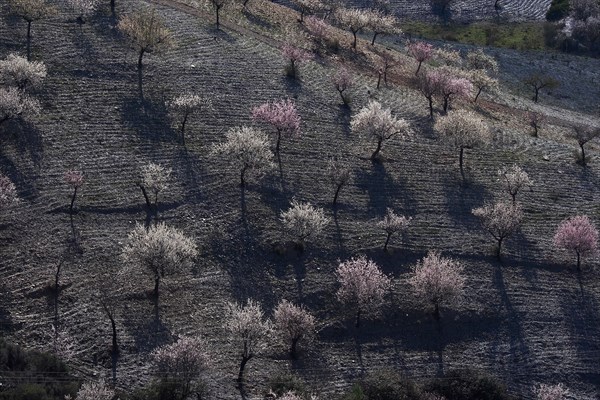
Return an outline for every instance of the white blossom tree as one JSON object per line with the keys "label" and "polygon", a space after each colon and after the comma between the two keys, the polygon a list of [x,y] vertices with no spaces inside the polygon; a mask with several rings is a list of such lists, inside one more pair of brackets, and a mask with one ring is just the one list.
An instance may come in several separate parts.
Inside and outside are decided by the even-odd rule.
{"label": "white blossom tree", "polygon": [[305,21],[304,17],[308,15],[312,16],[312,14],[316,13],[324,9],[325,5],[319,0],[293,0],[293,2],[300,10],[300,17],[299,22],[303,22]]}
{"label": "white blossom tree", "polygon": [[[113,400],[116,394],[114,390],[109,387],[103,380],[98,382],[84,382],[79,390],[76,395],[75,400]],[[70,400],[73,398],[69,395],[65,396],[65,400]]]}
{"label": "white blossom tree", "polygon": [[168,105],[169,109],[176,114],[182,119],[180,131],[181,131],[181,137],[183,145],[185,146],[185,128],[189,117],[195,113],[210,108],[210,101],[196,94],[187,93],[175,97]]}
{"label": "white blossom tree", "polygon": [[535,391],[537,400],[566,400],[569,394],[570,394],[569,389],[565,388],[563,384],[559,383],[560,384],[550,385],[542,384],[537,387]]}
{"label": "white blossom tree", "polygon": [[481,118],[471,111],[463,110],[449,112],[446,116],[440,117],[435,123],[434,130],[444,138],[453,144],[459,151],[459,166],[461,175],[464,181],[463,157],[465,148],[471,148],[489,140],[489,135],[488,128]]}
{"label": "white blossom tree", "polygon": [[164,345],[153,351],[152,356],[155,372],[162,382],[167,384],[172,391],[170,394],[170,399],[177,400],[187,400],[188,396],[195,392],[194,382],[199,380],[204,372],[208,369],[209,360],[209,356],[206,350],[206,344],[200,339],[188,337],[181,337],[175,343]]}
{"label": "white blossom tree", "polygon": [[377,222],[376,226],[381,229],[385,231],[387,235],[386,240],[384,246],[384,251],[387,251],[387,247],[391,237],[394,233],[398,233],[402,234],[407,230],[410,223],[410,219],[402,215],[396,215],[392,208],[387,208],[386,214],[383,219]]}
{"label": "white blossom tree", "polygon": [[304,307],[295,305],[287,300],[282,300],[277,306],[274,311],[273,320],[275,332],[283,342],[290,346],[290,354],[293,359],[297,359],[297,350],[298,342],[303,339],[311,339],[316,330],[316,324],[314,316],[307,311]]}
{"label": "white blossom tree", "polygon": [[246,184],[246,175],[249,173],[259,177],[276,166],[273,162],[274,155],[270,148],[270,144],[268,135],[258,129],[244,126],[241,127],[231,128],[225,135],[226,141],[214,146],[212,152],[213,155],[223,157],[227,160],[240,171],[240,184],[243,188]]}
{"label": "white blossom tree", "polygon": [[246,363],[266,349],[272,334],[272,323],[265,317],[260,303],[249,298],[244,305],[236,303],[228,303],[226,313],[226,317],[224,327],[229,333],[230,339],[241,352],[241,359],[238,376],[238,382],[242,381]]}
{"label": "white blossom tree", "polygon": [[33,22],[51,17],[57,13],[56,8],[49,4],[44,0],[9,0],[8,2],[10,7],[13,12],[27,22],[27,42],[26,46],[27,60],[31,60],[31,27]]}
{"label": "white blossom tree", "polygon": [[389,14],[384,13],[379,10],[369,10],[368,15],[368,23],[366,28],[373,33],[371,44],[374,45],[376,40],[377,36],[382,34],[393,35],[400,34],[399,22],[396,16]]}
{"label": "white blossom tree", "polygon": [[587,162],[586,157],[584,146],[586,144],[592,140],[600,136],[600,128],[594,128],[590,126],[584,125],[574,125],[571,131],[566,136],[577,141],[581,151],[581,156],[580,160],[582,165],[585,166]]}
{"label": "white blossom tree", "polygon": [[501,250],[504,239],[514,233],[520,226],[523,219],[523,212],[521,207],[518,203],[506,202],[497,202],[492,204],[487,204],[482,207],[476,208],[472,210],[473,215],[479,218],[483,228],[488,231],[493,238],[497,241],[496,252],[496,256],[500,259]]}
{"label": "white blossom tree", "polygon": [[147,205],[149,209],[156,209],[158,205],[158,195],[169,188],[172,182],[172,169],[153,163],[149,163],[142,166],[141,171],[139,185]]}
{"label": "white blossom tree", "polygon": [[0,60],[0,80],[6,85],[16,87],[21,90],[34,89],[39,87],[47,75],[47,70],[45,65],[43,62],[33,61],[28,61],[27,59],[15,54],[9,54],[5,60]]}
{"label": "white blossom tree", "polygon": [[37,115],[40,111],[40,105],[38,101],[32,98],[21,90],[16,87],[9,87],[7,88],[0,88],[0,124],[1,124],[11,119],[22,118]]}
{"label": "white blossom tree", "polygon": [[194,240],[184,235],[180,230],[168,226],[162,223],[150,226],[147,231],[144,226],[138,224],[129,235],[127,242],[123,248],[121,256],[126,265],[137,273],[145,270],[151,274],[155,283],[154,294],[158,299],[160,279],[167,275],[176,273],[192,262],[198,254],[197,247]]}
{"label": "white blossom tree", "polygon": [[408,134],[410,130],[410,124],[405,120],[392,115],[390,108],[384,108],[378,101],[370,101],[367,106],[363,107],[358,113],[352,116],[350,124],[352,131],[367,138],[374,139],[377,143],[377,147],[371,156],[371,160],[376,160],[384,142],[396,136],[403,136]]}
{"label": "white blossom tree", "polygon": [[469,72],[469,79],[472,84],[474,88],[476,93],[473,102],[476,103],[480,95],[484,91],[494,91],[498,88],[499,84],[497,79],[489,75],[487,71],[479,69]]}
{"label": "white blossom tree", "polygon": [[5,208],[16,202],[18,198],[17,193],[16,187],[12,181],[7,177],[0,172],[0,210]]}
{"label": "white blossom tree", "polygon": [[349,183],[352,178],[352,170],[346,161],[344,161],[340,156],[335,157],[329,157],[327,164],[327,176],[329,180],[335,189],[332,205],[335,207],[337,204],[337,202],[341,189]]}
{"label": "white blossom tree", "polygon": [[440,253],[435,251],[429,251],[427,256],[417,263],[413,270],[414,275],[410,279],[410,283],[418,297],[429,304],[433,305],[435,318],[439,320],[440,314],[440,305],[444,303],[447,304],[453,304],[462,296],[465,279],[462,275],[463,269],[460,263],[450,258],[442,257]]}
{"label": "white blossom tree", "polygon": [[336,294],[339,301],[343,304],[355,310],[355,327],[360,327],[362,317],[374,317],[379,313],[384,303],[385,297],[391,286],[391,280],[380,269],[375,262],[368,259],[364,256],[341,262],[336,270],[336,275],[340,286]]}
{"label": "white blossom tree", "polygon": [[322,208],[318,208],[307,202],[299,202],[293,198],[289,209],[281,212],[281,220],[286,233],[297,241],[297,245],[303,248],[306,241],[319,235],[329,223],[330,219],[326,217]]}
{"label": "white blossom tree", "polygon": [[498,171],[499,180],[501,184],[505,191],[509,193],[512,198],[513,204],[517,203],[516,202],[516,197],[519,191],[529,186],[533,185],[533,181],[530,179],[528,174],[521,168],[514,164],[510,167],[504,167],[499,170]]}
{"label": "white blossom tree", "polygon": [[88,18],[94,14],[98,8],[100,4],[100,0],[66,0],[67,3],[73,10],[77,15],[77,23],[84,24]]}
{"label": "white blossom tree", "polygon": [[353,41],[352,48],[356,50],[357,40],[357,33],[368,26],[370,22],[370,18],[369,11],[355,8],[350,9],[346,8],[338,8],[335,14],[335,18],[342,27],[346,29],[350,30],[353,36]]}

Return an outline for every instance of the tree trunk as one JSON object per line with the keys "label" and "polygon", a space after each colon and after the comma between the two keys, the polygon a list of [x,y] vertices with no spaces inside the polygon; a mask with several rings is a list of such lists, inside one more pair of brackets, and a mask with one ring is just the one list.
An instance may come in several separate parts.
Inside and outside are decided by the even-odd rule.
{"label": "tree trunk", "polygon": [[219,14],[221,6],[216,6],[216,28],[219,29],[220,29],[220,21]]}
{"label": "tree trunk", "polygon": [[443,107],[444,114],[446,114],[448,109],[449,101],[449,99],[446,95],[444,98]]}
{"label": "tree trunk", "polygon": [[242,356],[242,360],[240,364],[238,376],[237,381],[240,382],[243,380],[243,374],[245,367],[247,363],[252,357],[252,355],[248,355],[250,356]]}
{"label": "tree trunk", "polygon": [[75,186],[74,191],[71,200],[69,209],[69,213],[71,214],[73,213],[73,209],[74,203],[76,199],[77,191],[78,188],[76,187]]}
{"label": "tree trunk", "polygon": [[433,105],[433,100],[432,96],[428,96],[430,97],[427,97],[429,105],[430,117],[430,119],[433,119],[433,114],[434,110]]}
{"label": "tree trunk", "polygon": [[372,40],[371,45],[374,45],[375,43],[375,41],[379,33],[380,32],[374,32],[374,34]]}
{"label": "tree trunk", "polygon": [[333,200],[333,206],[336,206],[339,193],[343,185],[338,185],[335,192]]}
{"label": "tree trunk", "polygon": [[114,354],[118,354],[119,350],[118,348],[117,335],[116,323],[114,317],[111,312],[110,314],[109,312],[108,316],[110,320],[112,331],[112,353]]}
{"label": "tree trunk", "polygon": [[502,237],[498,239],[498,243],[497,248],[496,255],[498,259],[501,259],[501,250],[502,244],[504,237]]}
{"label": "tree trunk", "polygon": [[245,174],[248,167],[246,166],[244,166],[241,171],[240,176],[240,183],[241,187],[244,187],[245,185]]}
{"label": "tree trunk", "polygon": [[151,202],[143,185],[140,184],[139,186],[141,190],[145,200],[147,206],[150,210],[152,207],[152,206]]}
{"label": "tree trunk", "polygon": [[299,22],[302,23],[304,22],[304,19],[305,9],[301,9],[300,13],[300,17]]}
{"label": "tree trunk", "polygon": [[343,104],[347,104],[347,102],[345,96],[343,94],[343,90],[338,89],[338,91],[343,102]]}
{"label": "tree trunk", "polygon": [[580,254],[580,252],[578,251],[576,252],[577,258],[577,271],[581,271],[580,264],[581,259]]}
{"label": "tree trunk", "polygon": [[459,166],[462,179],[464,180],[465,178],[463,166],[464,151],[464,147],[462,146],[460,147],[459,160]]}
{"label": "tree trunk", "polygon": [[439,303],[438,301],[434,301],[434,318],[438,321],[440,320],[440,316]]}
{"label": "tree trunk", "polygon": [[188,117],[189,113],[188,115],[187,111],[184,115],[183,122],[182,120],[181,132],[182,142],[185,147],[185,127]]}
{"label": "tree trunk", "polygon": [[582,165],[585,166],[586,166],[586,159],[584,147],[584,144],[580,144],[582,159]]}
{"label": "tree trunk", "polygon": [[292,359],[297,359],[297,344],[300,338],[298,335],[296,338],[295,336],[292,340],[290,351],[290,356],[291,354]]}
{"label": "tree trunk", "polygon": [[538,124],[534,122],[533,124],[532,122],[532,125],[534,129],[534,137],[538,137]]}
{"label": "tree trunk", "polygon": [[377,156],[381,149],[382,145],[383,139],[379,139],[378,142],[377,148],[376,149],[371,156],[371,160],[375,160]]}
{"label": "tree trunk", "polygon": [[27,60],[30,61],[31,55],[31,27],[32,21],[27,21],[28,24],[27,29]]}
{"label": "tree trunk", "polygon": [[513,205],[517,204],[516,203],[516,197],[517,193],[511,193]]}
{"label": "tree trunk", "polygon": [[111,10],[111,12],[114,16],[115,12],[115,0],[111,0],[110,4]]}
{"label": "tree trunk", "polygon": [[160,277],[158,274],[155,278],[155,284],[154,291],[154,295],[155,295],[157,299],[159,295],[159,289]]}
{"label": "tree trunk", "polygon": [[361,318],[361,310],[359,307],[356,314],[356,319],[355,326],[356,328],[360,328]]}
{"label": "tree trunk", "polygon": [[538,102],[539,92],[540,88],[536,87],[535,88],[535,94],[533,99],[536,103]]}
{"label": "tree trunk", "polygon": [[479,88],[477,93],[474,99],[474,103],[476,103],[481,93],[483,88]]}
{"label": "tree trunk", "polygon": [[11,118],[9,116],[5,116],[1,118],[0,119],[0,125],[9,119]]}
{"label": "tree trunk", "polygon": [[382,79],[382,75],[383,74],[379,73],[378,74],[377,89],[381,88],[380,87],[381,79]]}
{"label": "tree trunk", "polygon": [[143,57],[146,50],[144,47],[143,49],[141,49],[139,54],[138,61],[138,70],[142,70],[143,64],[142,65],[143,59]]}
{"label": "tree trunk", "polygon": [[296,69],[295,60],[291,59],[293,60],[290,60],[291,66],[291,75],[294,79],[296,76]]}
{"label": "tree trunk", "polygon": [[277,135],[276,150],[275,150],[277,154],[279,154],[280,146],[281,136],[281,132],[282,131],[278,130]]}
{"label": "tree trunk", "polygon": [[419,61],[417,71],[416,69],[415,76],[418,76],[418,74],[420,70],[422,63],[422,61]]}
{"label": "tree trunk", "polygon": [[352,46],[354,50],[356,50],[357,40],[357,35],[356,37],[357,31],[351,30],[353,35],[353,44]]}
{"label": "tree trunk", "polygon": [[392,233],[388,231],[387,236],[384,247],[384,251],[387,251],[387,247],[391,237]]}

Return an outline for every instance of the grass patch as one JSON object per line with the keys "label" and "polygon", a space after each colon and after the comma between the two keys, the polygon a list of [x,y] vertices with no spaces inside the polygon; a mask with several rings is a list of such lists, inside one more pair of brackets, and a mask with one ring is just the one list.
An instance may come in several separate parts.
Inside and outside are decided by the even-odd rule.
{"label": "grass patch", "polygon": [[416,21],[411,21],[403,24],[403,31],[413,36],[419,36],[427,39],[442,40],[481,46],[491,46],[521,50],[542,50],[546,49],[544,38],[544,27],[542,23],[529,22],[525,23],[508,23],[500,25],[491,23],[451,24],[444,25],[427,23]]}

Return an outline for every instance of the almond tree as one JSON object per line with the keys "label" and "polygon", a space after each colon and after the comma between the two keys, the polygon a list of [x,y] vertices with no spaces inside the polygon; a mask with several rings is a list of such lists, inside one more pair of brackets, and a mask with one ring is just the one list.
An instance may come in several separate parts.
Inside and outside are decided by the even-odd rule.
{"label": "almond tree", "polygon": [[492,56],[487,55],[480,49],[471,51],[467,53],[467,67],[471,70],[481,70],[490,72],[494,73],[498,72],[498,64],[496,59]]}
{"label": "almond tree", "polygon": [[259,129],[244,126],[230,129],[225,135],[226,141],[213,147],[212,154],[216,156],[223,156],[235,167],[239,169],[240,173],[240,184],[243,188],[246,183],[246,174],[251,173],[256,176],[260,176],[274,167],[273,158],[273,154],[270,148],[268,136]]}
{"label": "almond tree", "polygon": [[498,88],[499,84],[497,79],[490,76],[487,71],[478,69],[479,70],[474,70],[469,73],[469,79],[476,92],[475,98],[473,100],[474,103],[476,103],[480,95],[484,91],[493,91]]}
{"label": "almond tree", "polygon": [[32,98],[21,90],[15,87],[1,88],[0,86],[0,125],[8,120],[36,115],[40,113],[40,105],[38,101]]}
{"label": "almond tree", "polygon": [[456,69],[448,67],[439,68],[430,73],[433,75],[437,75],[436,79],[438,83],[438,89],[437,93],[441,98],[443,102],[443,111],[446,113],[452,101],[457,98],[466,98],[473,92],[473,84],[468,79],[461,77],[461,73]]}
{"label": "almond tree", "polygon": [[265,350],[268,345],[268,341],[272,335],[272,331],[271,322],[265,317],[260,303],[254,300],[248,299],[246,304],[242,305],[237,303],[228,303],[226,317],[224,327],[228,332],[231,340],[238,348],[241,348],[241,359],[238,376],[238,382],[242,381],[245,367],[248,361]]}
{"label": "almond tree", "polygon": [[383,34],[387,34],[391,35],[400,34],[401,32],[400,28],[398,27],[399,23],[398,19],[393,15],[386,14],[381,11],[368,11],[368,22],[367,29],[374,33],[372,38],[371,45],[374,45],[376,39],[378,35]]}
{"label": "almond tree", "polygon": [[539,129],[540,131],[541,126],[545,120],[545,116],[542,114],[538,112],[530,111],[531,112],[527,112],[527,118],[529,122],[529,124],[534,130],[534,137],[538,137]]}
{"label": "almond tree", "polygon": [[[76,395],[75,400],[113,400],[115,397],[115,391],[110,388],[103,380],[98,382],[84,382],[79,390]],[[69,395],[65,396],[65,400],[70,400],[73,398]]]}
{"label": "almond tree", "polygon": [[419,73],[420,69],[423,62],[429,60],[433,55],[433,47],[431,44],[423,42],[412,42],[408,44],[408,51],[411,56],[418,62],[418,66],[415,73],[416,77]]}
{"label": "almond tree", "polygon": [[[209,0],[212,5],[215,11],[216,17],[216,26],[217,30],[220,29],[220,10],[225,6],[230,3],[231,0]],[[247,3],[247,1],[244,1],[244,7]]]}
{"label": "almond tree", "polygon": [[185,129],[186,123],[190,115],[203,109],[210,108],[210,101],[198,95],[187,93],[188,94],[183,94],[173,99],[173,101],[168,104],[168,107],[175,113],[181,116],[182,120],[181,127],[181,136],[183,145],[185,146]]}
{"label": "almond tree", "polygon": [[16,188],[12,181],[7,177],[0,173],[0,210],[6,208],[12,204],[17,201],[18,197]]}
{"label": "almond tree", "polygon": [[571,132],[566,136],[576,140],[580,147],[581,151],[581,164],[586,167],[586,157],[584,147],[585,144],[599,136],[600,136],[600,129],[582,125],[574,125]]}
{"label": "almond tree", "polygon": [[281,212],[281,220],[286,233],[295,240],[300,249],[304,247],[305,242],[319,235],[329,223],[330,219],[326,217],[322,208],[318,208],[309,203],[298,202],[294,198],[289,209]]}
{"label": "almond tree", "polygon": [[202,341],[198,339],[189,337],[182,337],[176,342],[168,345],[164,345],[153,351],[152,355],[155,373],[166,386],[172,390],[168,399],[177,400],[186,400],[193,392],[197,391],[194,387],[193,383],[198,380],[207,369],[209,362],[209,356],[206,351],[206,344]]}
{"label": "almond tree", "polygon": [[577,258],[577,270],[580,271],[581,259],[596,253],[598,245],[598,231],[590,220],[586,215],[581,215],[568,218],[562,221],[559,225],[553,239],[553,243],[556,248],[567,250],[575,253]]}
{"label": "almond tree", "polygon": [[142,9],[130,14],[122,16],[117,26],[120,31],[129,37],[132,45],[138,52],[138,70],[142,71],[142,65],[143,57],[146,53],[157,52],[170,47],[173,45],[172,34],[158,14],[155,9]]}
{"label": "almond tree", "polygon": [[516,196],[520,190],[526,187],[533,185],[533,181],[529,177],[527,173],[517,165],[513,165],[509,168],[505,167],[501,168],[498,172],[499,180],[504,189],[511,195],[513,203],[514,205],[516,202]]}
{"label": "almond tree", "polygon": [[71,7],[78,16],[77,19],[77,23],[81,25],[85,23],[88,18],[95,13],[99,6],[101,0],[66,0],[67,4]]}
{"label": "almond tree", "polygon": [[327,175],[330,181],[335,189],[334,197],[332,203],[334,207],[336,207],[339,194],[342,188],[349,183],[352,177],[352,170],[346,162],[341,159],[341,157],[329,157],[327,165]]}
{"label": "almond tree", "polygon": [[290,355],[293,359],[297,359],[297,345],[300,340],[306,338],[311,338],[315,333],[316,327],[315,318],[301,306],[297,306],[286,300],[282,300],[277,306],[274,312],[273,320],[274,324],[274,329],[278,336],[287,344],[291,344],[290,351]]}
{"label": "almond tree", "polygon": [[521,207],[518,203],[514,204],[511,202],[504,202],[500,201],[493,204],[487,204],[482,207],[471,210],[474,215],[479,218],[484,229],[488,231],[497,242],[496,255],[499,259],[500,257],[502,244],[505,239],[516,231],[520,226],[523,219],[523,213]]}
{"label": "almond tree", "polygon": [[428,101],[429,107],[430,119],[433,119],[433,115],[434,111],[433,102],[434,97],[439,93],[440,87],[439,74],[427,71],[419,76],[418,74],[417,81],[417,86],[419,90],[425,97]]}
{"label": "almond tree", "polygon": [[338,300],[346,306],[351,307],[355,310],[356,321],[355,326],[360,328],[361,318],[366,317],[373,317],[379,313],[384,303],[385,296],[391,286],[391,281],[380,269],[375,262],[368,259],[364,256],[341,262],[336,270],[336,275],[340,286],[336,294]]}
{"label": "almond tree", "polygon": [[304,22],[305,15],[313,14],[321,10],[325,7],[323,3],[319,0],[293,0],[293,2],[300,10],[300,17],[299,22]]}
{"label": "almond tree", "polygon": [[31,24],[35,21],[50,17],[56,14],[57,10],[52,6],[48,4],[45,0],[9,0],[9,6],[13,12],[27,22],[27,60],[30,60],[31,56]]}
{"label": "almond tree", "polygon": [[309,34],[313,36],[314,40],[319,47],[323,45],[323,44],[329,36],[328,33],[329,24],[323,19],[315,16],[308,16],[304,21],[304,25]]}
{"label": "almond tree", "polygon": [[74,205],[79,187],[84,183],[84,176],[81,171],[73,170],[69,170],[64,173],[64,179],[67,184],[73,188],[73,192],[69,208],[69,213],[72,214]]}
{"label": "almond tree", "polygon": [[375,68],[378,74],[377,89],[379,89],[382,78],[385,84],[387,85],[387,78],[388,72],[401,62],[397,61],[399,60],[395,60],[393,56],[388,51],[383,51],[379,56],[375,64]]}
{"label": "almond tree", "polygon": [[392,115],[389,108],[384,109],[380,103],[376,101],[370,101],[368,105],[364,107],[356,114],[351,119],[350,125],[353,132],[365,137],[375,139],[377,143],[377,147],[371,156],[371,160],[376,160],[384,142],[398,135],[408,135],[410,127],[407,121],[398,118]]}
{"label": "almond tree", "polygon": [[193,239],[185,236],[180,230],[168,226],[162,223],[150,226],[147,231],[144,226],[138,224],[129,235],[127,242],[120,255],[129,268],[138,268],[146,270],[152,274],[155,283],[154,294],[158,299],[160,281],[165,275],[172,274],[180,270],[185,266],[191,263],[198,253],[197,247]]}
{"label": "almond tree", "polygon": [[417,263],[413,270],[414,274],[409,281],[418,297],[434,306],[434,315],[436,319],[440,319],[440,304],[454,304],[463,294],[465,280],[463,276],[463,267],[459,262],[450,258],[442,257],[440,253],[435,251],[429,251],[427,256]]}
{"label": "almond tree", "polygon": [[359,9],[354,9],[339,8],[335,14],[335,18],[342,27],[346,29],[350,30],[353,36],[353,41],[352,48],[356,50],[357,40],[357,33],[369,25],[370,19],[368,11]]}
{"label": "almond tree", "polygon": [[541,384],[535,391],[537,400],[566,400],[570,394],[569,390],[564,387],[561,383],[555,385],[551,385]]}
{"label": "almond tree", "polygon": [[525,85],[531,87],[534,91],[533,101],[537,103],[539,98],[539,92],[543,89],[549,89],[556,88],[560,83],[559,81],[552,77],[543,73],[537,72],[528,76],[524,81]]}
{"label": "almond tree", "polygon": [[340,66],[342,67],[338,68],[335,74],[332,78],[333,83],[336,89],[339,93],[344,105],[348,105],[349,101],[349,97],[343,93],[354,86],[354,78],[352,74],[345,66]]}
{"label": "almond tree", "polygon": [[96,279],[95,286],[97,289],[95,295],[104,315],[108,318],[111,326],[112,346],[111,350],[113,355],[119,354],[117,323],[117,315],[119,311],[119,300],[120,295],[119,288],[113,276],[101,276]]}
{"label": "almond tree", "polygon": [[0,60],[0,81],[9,86],[13,86],[23,91],[30,89],[34,89],[39,87],[47,75],[47,70],[45,64],[42,62],[31,62],[26,59],[15,54],[9,54],[5,60]]}
{"label": "almond tree", "polygon": [[387,252],[387,247],[391,237],[394,233],[398,232],[402,234],[407,230],[411,219],[404,216],[395,214],[391,208],[387,208],[386,214],[382,220],[377,222],[377,227],[385,231],[387,235],[383,250]]}
{"label": "almond tree", "polygon": [[461,175],[464,181],[463,156],[465,148],[471,148],[481,143],[488,141],[489,132],[486,124],[482,121],[480,117],[470,111],[465,110],[451,111],[445,116],[440,117],[435,123],[434,130],[443,137],[454,144],[455,147],[459,149],[459,165]]}
{"label": "almond tree", "polygon": [[287,136],[296,137],[300,135],[300,127],[301,119],[297,111],[295,103],[289,99],[272,102],[268,102],[256,107],[252,108],[252,120],[259,121],[267,123],[275,129],[277,138],[275,152],[279,154],[280,144],[282,136]]}
{"label": "almond tree", "polygon": [[286,42],[282,48],[282,54],[290,63],[287,69],[287,76],[293,78],[297,78],[298,69],[298,64],[313,59],[312,54],[307,51],[288,42]]}
{"label": "almond tree", "polygon": [[[149,163],[141,167],[141,174],[139,184],[138,183],[149,209],[156,209],[158,205],[158,197],[160,193],[165,191],[170,185],[172,181],[172,176],[171,178],[172,169],[164,167],[158,164]],[[154,195],[152,201],[150,195]]]}

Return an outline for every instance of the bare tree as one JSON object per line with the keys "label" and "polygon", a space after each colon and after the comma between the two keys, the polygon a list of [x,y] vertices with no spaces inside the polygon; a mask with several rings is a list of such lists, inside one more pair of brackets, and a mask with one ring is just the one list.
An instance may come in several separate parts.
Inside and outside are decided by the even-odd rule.
{"label": "bare tree", "polygon": [[5,208],[16,202],[18,198],[17,193],[16,187],[12,181],[7,177],[0,172],[0,210]]}
{"label": "bare tree", "polygon": [[339,156],[337,157],[329,157],[327,164],[327,175],[330,181],[335,189],[334,197],[332,203],[334,207],[336,206],[339,194],[342,188],[349,183],[352,177],[352,170],[348,164]]}
{"label": "bare tree", "polygon": [[[116,394],[103,380],[98,382],[84,382],[79,390],[76,395],[75,400],[113,400]],[[65,400],[70,400],[73,398],[69,395],[65,396]]]}
{"label": "bare tree", "polygon": [[357,40],[357,33],[368,26],[370,22],[369,12],[367,10],[355,9],[339,8],[335,14],[335,18],[342,27],[346,29],[350,30],[353,36],[353,41],[352,48],[356,50]]}
{"label": "bare tree", "polygon": [[600,128],[594,128],[590,126],[582,125],[573,125],[571,131],[566,136],[576,140],[581,150],[581,158],[580,160],[582,165],[585,166],[587,161],[584,146],[585,144],[599,136],[600,136]]}
{"label": "bare tree", "polygon": [[183,145],[185,146],[185,129],[188,118],[194,113],[210,108],[210,101],[198,95],[187,93],[176,97],[167,105],[171,110],[182,118],[181,129],[181,136]]}
{"label": "bare tree", "polygon": [[[168,189],[172,182],[172,169],[164,167],[158,164],[149,163],[141,167],[139,186],[145,199],[147,205],[149,209],[156,209],[158,205],[158,195]],[[150,197],[152,194],[153,198]]]}
{"label": "bare tree", "polygon": [[534,91],[533,101],[537,103],[539,98],[539,92],[543,89],[549,89],[556,88],[560,83],[559,81],[552,77],[543,73],[537,72],[530,75],[526,78],[524,80],[525,85],[531,87]]}
{"label": "bare tree", "polygon": [[474,215],[479,218],[484,229],[488,231],[497,242],[496,252],[496,256],[500,258],[502,244],[505,239],[516,231],[520,226],[523,219],[523,213],[521,207],[518,203],[514,204],[511,202],[498,202],[491,204],[487,204],[482,207],[471,210]]}
{"label": "bare tree", "polygon": [[260,303],[248,298],[246,305],[242,305],[237,303],[228,303],[227,312],[224,328],[228,331],[231,339],[239,349],[241,347],[241,359],[238,376],[238,382],[242,381],[245,367],[248,361],[267,348],[269,339],[272,335],[272,326],[270,321],[265,317]]}
{"label": "bare tree", "polygon": [[[215,11],[216,22],[215,20],[217,30],[218,29],[220,29],[220,10],[231,2],[231,0],[210,0],[210,1]],[[244,6],[246,6],[247,2],[246,0],[244,2]]]}
{"label": "bare tree", "polygon": [[300,17],[299,22],[305,22],[304,16],[311,15],[320,11],[324,9],[325,5],[319,0],[293,0],[293,2],[300,10]]}
{"label": "bare tree", "polygon": [[330,219],[325,217],[323,209],[315,207],[310,203],[297,202],[295,199],[291,201],[291,205],[289,209],[281,212],[281,220],[286,233],[297,241],[297,245],[303,248],[306,241],[319,235],[329,223]]}
{"label": "bare tree", "polygon": [[38,101],[32,98],[21,90],[15,87],[9,87],[7,88],[0,88],[0,125],[8,120],[13,119],[27,117],[39,114],[40,110],[40,105]]}
{"label": "bare tree", "polygon": [[98,302],[103,312],[110,322],[111,328],[112,345],[111,350],[113,355],[117,355],[119,352],[117,323],[117,319],[120,293],[113,277],[100,276],[95,283],[96,289],[97,287],[96,295]]}
{"label": "bare tree", "polygon": [[385,296],[391,286],[391,281],[380,269],[376,263],[366,258],[365,255],[357,258],[353,258],[344,262],[340,263],[336,271],[336,275],[340,286],[336,294],[339,301],[345,305],[351,307],[355,310],[355,326],[360,328],[361,318],[366,317],[374,317],[379,313],[384,303]]}
{"label": "bare tree", "polygon": [[177,342],[170,344],[161,346],[152,353],[152,356],[156,374],[163,383],[167,383],[171,391],[169,399],[176,400],[185,400],[194,392],[198,393],[198,387],[194,387],[194,382],[198,380],[207,369],[209,362],[209,356],[206,351],[206,344],[202,341],[198,339],[189,337],[181,337]]}
{"label": "bare tree", "polygon": [[26,59],[15,54],[9,54],[5,60],[0,60],[0,81],[9,86],[14,86],[23,91],[30,89],[34,89],[39,87],[47,75],[47,70],[45,64],[42,62],[31,62]]}
{"label": "bare tree", "polygon": [[282,300],[275,309],[273,318],[275,332],[285,343],[290,344],[290,354],[293,359],[297,359],[297,348],[298,342],[302,339],[309,339],[315,334],[316,326],[315,318],[301,306],[297,306],[286,300]]}
{"label": "bare tree", "polygon": [[117,26],[119,30],[129,37],[133,47],[138,51],[138,71],[142,69],[143,56],[147,53],[156,52],[172,47],[173,45],[172,33],[166,26],[164,22],[157,13],[155,9],[142,9],[130,14],[122,16]]}
{"label": "bare tree", "polygon": [[390,108],[384,109],[380,103],[376,101],[370,101],[368,105],[364,107],[356,114],[352,116],[350,124],[352,131],[365,137],[375,139],[377,143],[377,147],[371,156],[371,160],[376,160],[384,142],[395,136],[403,136],[409,133],[410,127],[408,121],[392,116]]}
{"label": "bare tree", "polygon": [[537,137],[542,124],[543,124],[545,120],[545,116],[542,114],[538,112],[530,111],[531,112],[527,112],[527,116],[529,123],[529,124],[534,130],[534,136]]}
{"label": "bare tree", "polygon": [[580,270],[581,259],[597,252],[598,244],[598,231],[590,219],[585,215],[569,217],[561,222],[557,229],[553,239],[553,243],[556,248],[567,250],[575,253],[577,260],[577,270]]}
{"label": "bare tree", "polygon": [[78,189],[84,182],[84,176],[81,171],[73,170],[69,170],[64,173],[64,179],[67,184],[73,188],[73,192],[69,208],[69,213],[72,214],[73,212],[73,208],[76,198]]}
{"label": "bare tree", "polygon": [[391,237],[394,233],[398,233],[402,234],[407,230],[410,223],[410,218],[400,215],[395,214],[391,208],[387,208],[386,214],[383,219],[377,222],[376,226],[381,229],[385,231],[387,235],[383,250],[387,252],[387,247]]}
{"label": "bare tree", "polygon": [[435,123],[434,130],[447,140],[453,143],[454,146],[459,149],[459,162],[460,172],[463,179],[465,178],[463,166],[463,156],[465,148],[471,148],[481,143],[489,141],[489,132],[487,126],[480,117],[470,111],[465,110],[451,111],[445,116],[439,118]]}
{"label": "bare tree", "polygon": [[418,297],[434,306],[434,315],[436,319],[440,319],[440,305],[444,303],[449,304],[455,303],[463,294],[465,280],[462,275],[463,269],[460,263],[450,258],[442,257],[440,253],[435,251],[429,251],[427,256],[417,263],[413,270],[414,275],[410,279],[410,283]]}
{"label": "bare tree", "polygon": [[273,153],[270,148],[269,140],[267,135],[259,129],[243,126],[244,127],[231,128],[226,134],[226,141],[213,147],[212,154],[215,156],[223,156],[235,167],[239,169],[240,173],[240,184],[243,188],[246,184],[246,174],[251,173],[256,176],[260,176],[274,167],[273,158]]}
{"label": "bare tree", "polygon": [[180,230],[168,226],[163,223],[150,226],[147,231],[143,225],[137,225],[129,235],[128,240],[122,251],[121,257],[129,268],[138,268],[146,270],[152,274],[155,283],[154,294],[158,299],[160,279],[169,274],[173,274],[192,262],[198,253],[197,247],[194,240],[184,235]]}
{"label": "bare tree", "polygon": [[57,9],[50,5],[44,0],[9,0],[10,7],[13,12],[27,22],[27,60],[31,60],[31,26],[33,22],[46,18],[49,18],[57,13]]}
{"label": "bare tree", "polygon": [[516,165],[512,165],[510,168],[505,167],[501,168],[498,172],[499,180],[503,188],[511,195],[513,203],[514,205],[516,202],[516,196],[520,190],[526,187],[533,185],[533,181],[529,177],[528,175],[523,169]]}

